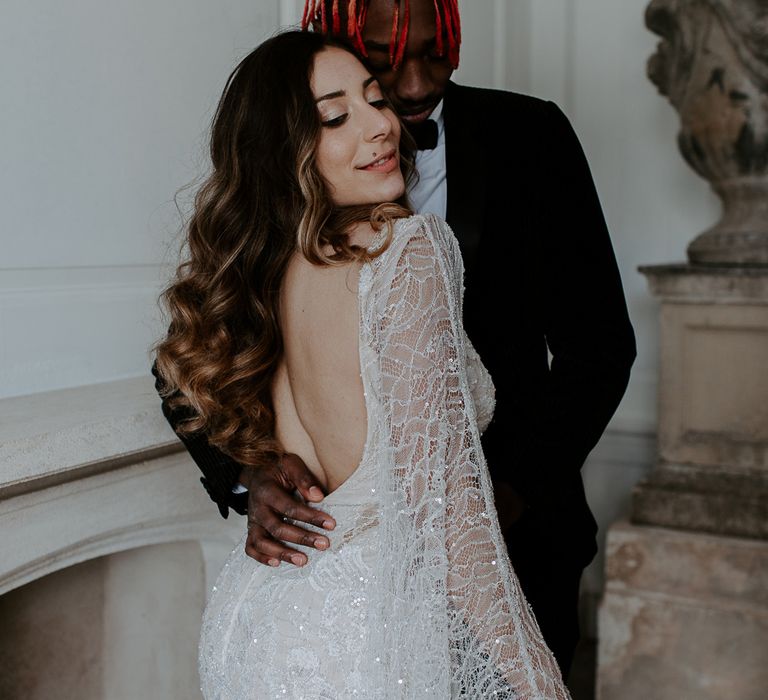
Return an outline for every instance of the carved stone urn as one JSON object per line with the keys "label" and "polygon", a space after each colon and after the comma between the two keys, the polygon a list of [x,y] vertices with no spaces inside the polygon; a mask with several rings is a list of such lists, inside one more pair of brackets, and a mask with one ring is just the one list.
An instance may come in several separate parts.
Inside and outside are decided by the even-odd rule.
{"label": "carved stone urn", "polygon": [[690,243],[687,250],[690,263],[726,265],[768,265],[768,3],[763,0],[652,0],[646,11],[646,25],[663,39],[648,64],[649,78],[670,101],[679,113],[681,121],[678,143],[683,156],[690,166],[709,182],[722,201],[723,212],[721,220]]}

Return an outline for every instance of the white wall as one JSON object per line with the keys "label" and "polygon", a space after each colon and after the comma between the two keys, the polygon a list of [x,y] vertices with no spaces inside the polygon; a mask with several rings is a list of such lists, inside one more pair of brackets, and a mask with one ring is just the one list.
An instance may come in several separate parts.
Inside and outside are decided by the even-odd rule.
{"label": "white wall", "polygon": [[[238,59],[280,24],[299,20],[301,0],[231,0],[223,4],[202,1],[107,3],[6,0],[0,31],[0,83],[2,87],[0,198],[2,205],[0,269],[0,397],[132,376],[146,371],[146,348],[156,333],[154,300],[164,273],[157,265],[174,260],[179,219],[173,201],[174,192],[200,174],[205,164],[205,131],[225,78]],[[643,25],[644,0],[483,0],[470,4],[463,0],[464,46],[457,81],[517,90],[555,100],[571,118],[589,158],[612,233],[638,337],[639,353],[631,385],[613,426],[651,432],[655,427],[656,309],[636,265],[684,259],[685,243],[716,218],[718,206],[707,185],[686,167],[676,149],[677,115],[645,77],[645,63],[656,42]]]}
{"label": "white wall", "polygon": [[0,238],[0,398],[145,374],[148,368],[147,348],[160,331],[155,299],[167,272],[159,264],[174,259],[178,243],[167,249],[180,224],[173,200],[176,191],[200,173],[205,146],[205,131],[224,83],[234,64],[277,25],[278,2],[177,0],[107,3],[91,0],[73,2],[4,0],[0,25]]}
{"label": "white wall", "polygon": [[[0,209],[0,398],[147,374],[149,344],[163,331],[154,301],[176,255],[179,221],[173,202],[174,191],[200,174],[205,164],[205,131],[224,81],[237,60],[279,25],[299,20],[301,0],[147,1],[114,3],[5,0],[0,28],[0,155]],[[516,90],[555,100],[569,115],[587,153],[611,231],[638,340],[639,354],[628,391],[605,437],[584,468],[589,495],[603,527],[627,508],[630,487],[652,465],[656,416],[657,310],[637,265],[684,260],[686,243],[718,217],[718,203],[706,184],[686,167],[676,148],[677,115],[645,77],[645,64],[657,41],[642,23],[646,0],[462,0],[464,43],[457,81]],[[599,560],[592,569],[593,588],[599,585]]]}

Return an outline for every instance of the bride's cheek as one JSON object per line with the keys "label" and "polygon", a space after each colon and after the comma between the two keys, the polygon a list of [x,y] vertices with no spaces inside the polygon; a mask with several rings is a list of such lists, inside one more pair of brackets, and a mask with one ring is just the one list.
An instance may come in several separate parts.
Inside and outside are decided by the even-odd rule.
{"label": "bride's cheek", "polygon": [[340,134],[332,134],[324,137],[319,144],[316,157],[319,168],[329,175],[342,171],[344,165],[352,160],[353,153],[354,149],[350,147],[349,139]]}

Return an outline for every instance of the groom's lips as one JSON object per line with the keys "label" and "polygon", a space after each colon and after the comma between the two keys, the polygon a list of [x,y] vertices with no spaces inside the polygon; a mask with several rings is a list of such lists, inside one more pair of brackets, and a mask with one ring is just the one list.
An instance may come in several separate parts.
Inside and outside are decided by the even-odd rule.
{"label": "groom's lips", "polygon": [[430,105],[420,107],[416,110],[411,110],[399,112],[399,115],[402,120],[407,123],[419,123],[425,121],[436,107],[436,102]]}

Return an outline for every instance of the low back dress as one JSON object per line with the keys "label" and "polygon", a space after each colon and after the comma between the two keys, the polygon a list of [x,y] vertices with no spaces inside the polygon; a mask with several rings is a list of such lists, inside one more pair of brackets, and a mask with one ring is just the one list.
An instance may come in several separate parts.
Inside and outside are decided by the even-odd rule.
{"label": "low back dress", "polygon": [[[265,567],[244,554],[245,535],[233,549],[217,579],[204,613],[199,650],[200,687],[206,700],[286,698],[305,700],[432,698],[560,700],[570,697],[513,571],[498,522],[490,478],[479,438],[492,418],[495,402],[493,383],[462,327],[463,265],[456,237],[444,221],[435,215],[416,215],[394,221],[392,241],[382,254],[362,266],[359,281],[359,354],[367,417],[367,436],[360,464],[347,480],[316,505],[337,520],[333,531],[299,523],[330,538],[330,547],[323,551],[297,545],[309,558],[304,566]],[[378,233],[368,250],[378,249],[386,240],[386,226]]]}

